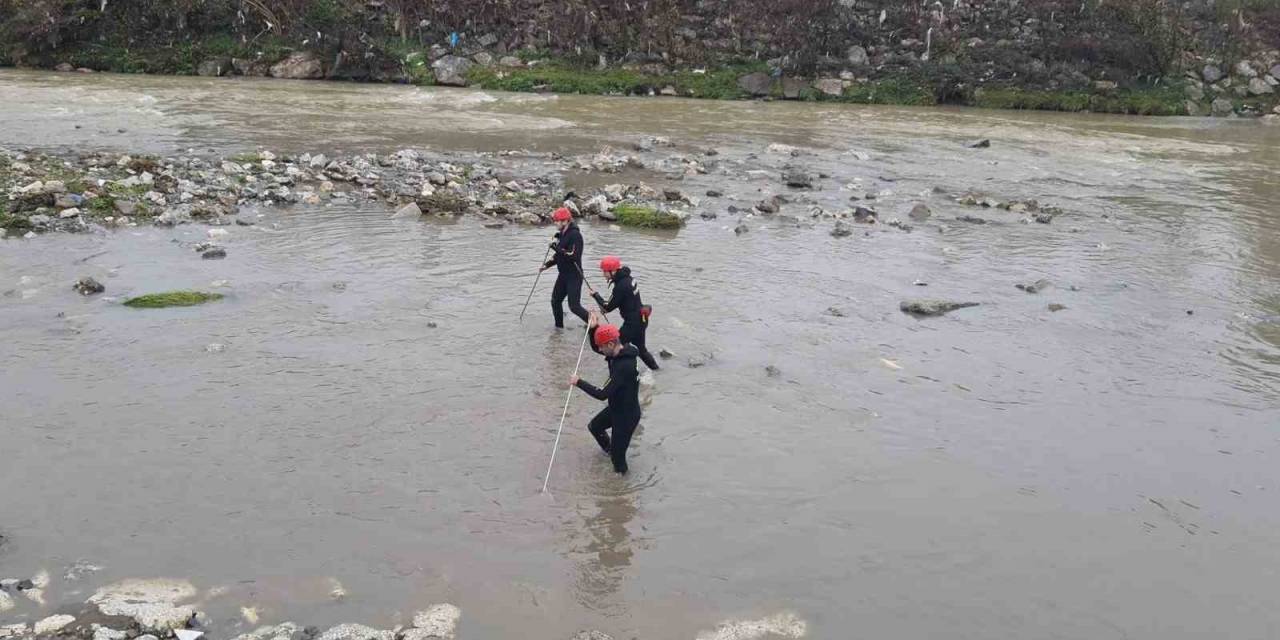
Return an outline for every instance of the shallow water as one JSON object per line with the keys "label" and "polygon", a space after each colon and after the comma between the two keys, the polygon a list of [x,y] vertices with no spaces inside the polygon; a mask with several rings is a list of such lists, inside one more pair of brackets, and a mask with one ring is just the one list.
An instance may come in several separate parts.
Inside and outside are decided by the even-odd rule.
{"label": "shallow water", "polygon": [[[187,245],[205,238],[201,226],[0,242],[0,409],[2,577],[52,571],[51,605],[82,600],[99,584],[127,576],[187,576],[208,593],[204,607],[229,627],[241,606],[258,606],[264,622],[361,622],[387,629],[432,601],[462,607],[461,638],[563,638],[590,626],[623,638],[692,638],[726,620],[754,620],[790,611],[807,623],[809,637],[1267,638],[1280,626],[1273,590],[1280,567],[1280,323],[1280,127],[1247,122],[809,105],[556,97],[345,84],[41,74],[0,71],[0,145],[183,153],[187,150],[386,151],[407,147],[465,153],[512,149],[575,154],[624,147],[643,133],[671,136],[681,153],[716,147],[713,172],[674,183],[690,194],[725,190],[699,207],[722,214],[671,235],[584,225],[589,259],[612,252],[633,265],[656,312],[648,343],[673,350],[632,450],[632,475],[616,479],[584,430],[598,403],[576,393],[547,496],[538,494],[581,333],[551,331],[545,278],[523,325],[515,322],[549,231],[389,218],[380,206],[268,210],[256,228],[232,228],[226,261],[200,261]],[[935,217],[908,235],[889,228],[838,240],[817,226],[754,218],[740,237],[726,205],[744,206],[782,188],[777,171],[788,161],[831,175],[810,198],[831,211],[869,190],[886,219],[927,201]],[[960,207],[946,193],[978,189],[1003,199],[1034,197],[1068,211],[1049,225],[1018,225],[1015,213]],[[116,303],[128,294],[217,284],[227,300],[192,310],[134,311]],[[898,312],[898,301],[915,295],[982,302],[981,306],[921,322]],[[82,299],[69,284],[84,274],[105,282],[107,298]],[[62,579],[62,569],[80,559],[104,568],[76,582]],[[508,161],[516,170],[551,166],[537,153]],[[1013,287],[1042,277],[1056,286],[1033,296]],[[583,377],[601,380],[604,364],[588,351]],[[794,159],[766,147],[776,141],[810,151]],[[686,357],[713,351],[710,365],[690,370]],[[614,181],[570,172],[568,185]],[[953,221],[963,213],[991,219],[986,226]],[[992,138],[992,150],[965,149],[973,138]],[[349,595],[332,602],[333,577]]]}

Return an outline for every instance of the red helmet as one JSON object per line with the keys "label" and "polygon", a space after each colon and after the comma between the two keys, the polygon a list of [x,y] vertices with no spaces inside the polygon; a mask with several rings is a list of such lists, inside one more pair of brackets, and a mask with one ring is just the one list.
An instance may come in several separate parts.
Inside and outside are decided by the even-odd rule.
{"label": "red helmet", "polygon": [[620,259],[614,256],[605,256],[600,262],[600,267],[602,271],[618,271],[621,267],[621,263]]}
{"label": "red helmet", "polygon": [[605,324],[597,327],[594,336],[594,342],[597,347],[601,347],[610,342],[620,339],[620,331],[616,326],[609,324]]}
{"label": "red helmet", "polygon": [[572,218],[572,214],[568,208],[562,207],[553,212],[552,219],[557,222],[570,221]]}

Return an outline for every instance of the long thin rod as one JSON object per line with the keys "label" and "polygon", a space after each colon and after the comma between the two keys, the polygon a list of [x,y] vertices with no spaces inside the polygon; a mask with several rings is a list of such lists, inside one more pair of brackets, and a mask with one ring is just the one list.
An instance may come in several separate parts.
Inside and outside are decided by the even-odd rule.
{"label": "long thin rod", "polygon": [[[544,481],[544,485],[542,489],[542,494],[547,491],[550,476],[564,424],[567,416],[567,412],[573,392],[572,386],[567,392],[566,399],[556,436],[552,454],[548,465],[548,469]],[[591,333],[589,330],[584,332],[584,339],[582,343],[573,374],[575,377],[578,372],[587,341],[590,337]]]}
{"label": "long thin rod", "polygon": [[[519,322],[522,323],[522,321],[533,294],[535,290],[543,270],[541,268],[537,274],[534,282],[529,293],[521,313]],[[545,264],[546,260],[549,255],[551,249],[549,246],[540,265],[540,267]]]}

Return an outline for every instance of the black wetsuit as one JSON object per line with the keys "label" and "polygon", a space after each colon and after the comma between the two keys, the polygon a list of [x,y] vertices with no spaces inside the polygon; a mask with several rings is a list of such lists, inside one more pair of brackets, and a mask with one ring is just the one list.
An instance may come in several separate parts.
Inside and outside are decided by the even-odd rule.
{"label": "black wetsuit", "polygon": [[629,343],[637,348],[639,356],[650,370],[658,370],[660,366],[646,347],[647,313],[635,281],[631,276],[630,267],[623,266],[615,272],[612,281],[611,297],[607,302],[597,293],[593,293],[593,297],[603,310],[607,312],[618,309],[624,323],[620,326],[621,340],[624,344]]}
{"label": "black wetsuit", "polygon": [[547,267],[556,266],[558,270],[558,276],[553,289],[551,304],[556,327],[563,327],[563,303],[567,296],[570,311],[586,322],[589,316],[586,310],[582,307],[580,299],[582,284],[581,262],[584,244],[583,238],[576,224],[571,222],[565,231],[555,235],[556,239],[552,244],[553,257],[543,266]]}
{"label": "black wetsuit", "polygon": [[[582,379],[576,385],[589,395],[599,400],[607,400],[608,406],[602,410],[590,421],[589,430],[600,446],[611,458],[615,471],[624,475],[627,471],[626,452],[635,429],[641,418],[641,409],[638,396],[639,379],[636,361],[639,351],[632,345],[624,344],[618,356],[606,356],[610,377],[603,388],[598,388]],[[594,327],[589,338],[594,351],[601,352],[595,345]],[[612,439],[608,432],[612,430]]]}

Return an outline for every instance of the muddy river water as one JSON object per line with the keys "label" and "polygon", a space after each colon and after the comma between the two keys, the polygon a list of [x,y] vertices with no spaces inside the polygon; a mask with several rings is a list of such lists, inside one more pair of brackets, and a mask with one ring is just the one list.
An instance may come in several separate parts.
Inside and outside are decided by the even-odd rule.
{"label": "muddy river water", "polygon": [[[202,226],[0,241],[0,570],[1,578],[51,571],[50,611],[116,579],[137,576],[187,577],[204,591],[202,608],[234,630],[241,606],[257,607],[264,622],[361,623],[387,629],[432,601],[461,607],[460,638],[564,638],[591,627],[621,638],[695,638],[722,623],[792,614],[813,638],[1276,638],[1280,624],[1280,126],[1251,122],[921,109],[529,95],[346,84],[1,72],[0,146],[175,153],[428,150],[461,154],[516,149],[512,166],[548,172],[552,157],[626,148],[642,135],[668,136],[677,146],[656,153],[719,152],[708,175],[648,179],[701,197],[697,209],[720,214],[670,234],[584,223],[588,261],[612,252],[632,265],[655,312],[648,344],[677,353],[659,373],[625,480],[614,476],[584,429],[598,403],[576,393],[547,496],[539,493],[581,333],[552,331],[545,278],[524,323],[516,320],[550,231],[544,228],[483,229],[479,220],[392,219],[381,205],[270,209],[256,228],[231,228],[226,261],[200,261],[181,243],[204,238]],[[850,195],[872,193],[883,220],[926,202],[935,216],[908,234],[882,225],[835,239],[829,221],[798,225],[756,216],[741,236],[728,210],[783,191],[778,168],[791,162],[828,175],[791,212],[848,207]],[[200,308],[136,312],[117,303],[131,293],[217,286],[228,298]],[[1058,205],[1066,212],[1049,224],[1018,224],[1018,214],[960,206],[954,196],[969,191]],[[982,303],[937,319],[917,320],[898,311],[899,300],[923,296]],[[69,284],[87,274],[107,284],[106,297],[81,298]],[[563,171],[570,188],[630,179]],[[589,352],[583,377],[601,382],[605,366]],[[73,581],[62,575],[78,561],[101,568]],[[1035,295],[1014,287],[1044,277],[1055,284]],[[704,352],[715,356],[698,369],[685,361]],[[968,213],[989,224],[955,222]]]}

